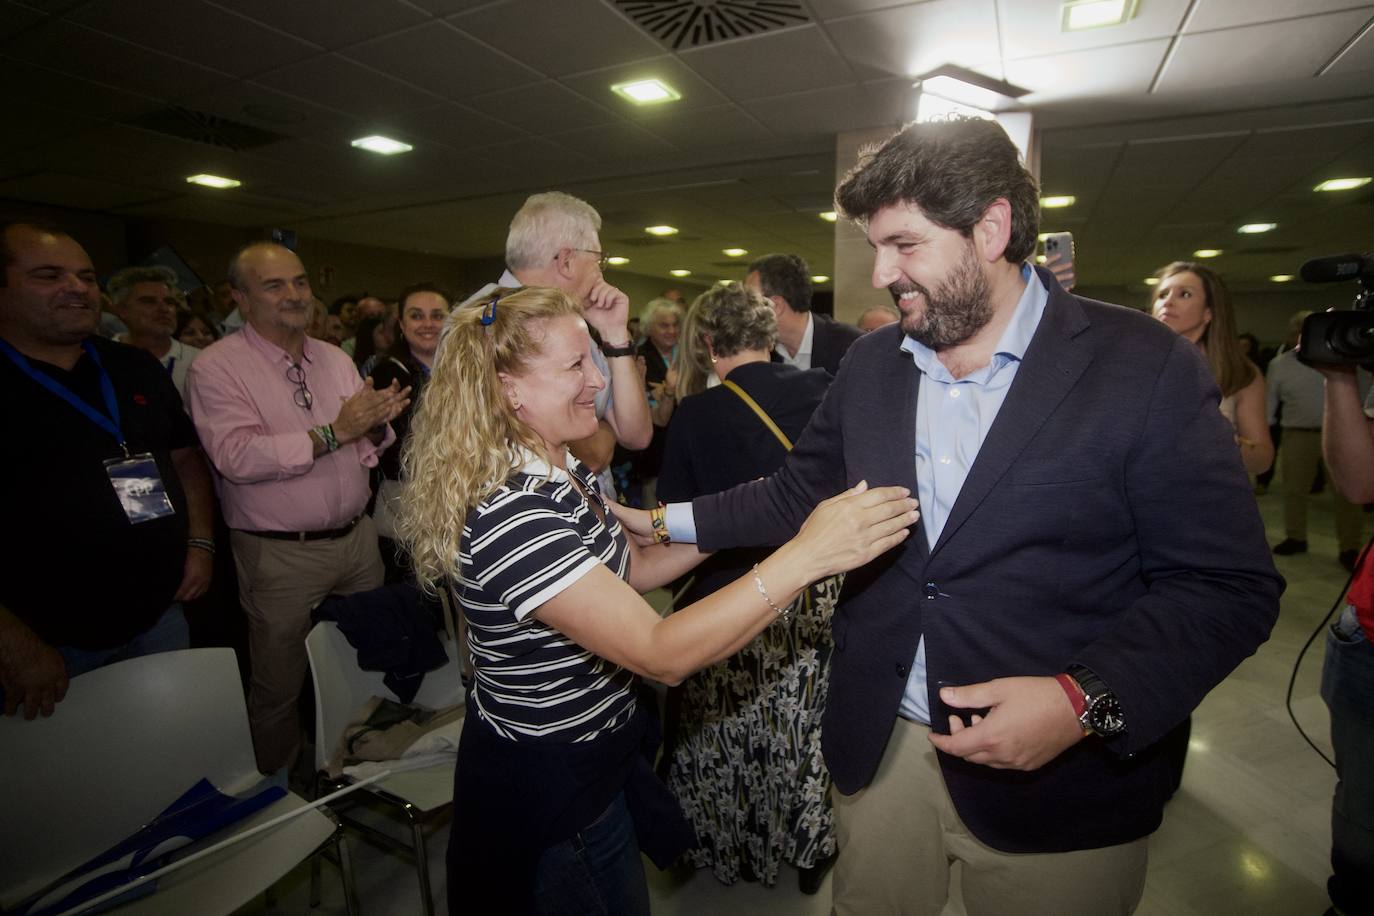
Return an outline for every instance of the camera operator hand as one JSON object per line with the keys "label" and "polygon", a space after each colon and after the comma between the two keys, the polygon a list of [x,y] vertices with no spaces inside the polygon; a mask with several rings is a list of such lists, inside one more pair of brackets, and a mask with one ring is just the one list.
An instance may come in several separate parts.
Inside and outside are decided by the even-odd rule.
{"label": "camera operator hand", "polygon": [[1336,485],[1349,500],[1358,504],[1374,501],[1374,425],[1364,412],[1359,393],[1355,366],[1315,365],[1325,378],[1323,412],[1322,445],[1323,455]]}

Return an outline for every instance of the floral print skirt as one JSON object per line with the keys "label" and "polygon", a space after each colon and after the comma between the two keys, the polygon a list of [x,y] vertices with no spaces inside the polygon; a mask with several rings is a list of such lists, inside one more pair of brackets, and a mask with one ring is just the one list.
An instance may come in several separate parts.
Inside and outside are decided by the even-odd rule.
{"label": "floral print skirt", "polygon": [[677,743],[672,756],[669,783],[697,832],[698,846],[687,853],[695,867],[711,867],[717,879],[730,885],[740,878],[742,866],[767,886],[774,886],[782,862],[806,869],[836,850],[829,793],[831,780],[821,754],[821,719],[827,695],[830,660],[833,649],[831,621],[842,578],[836,577],[812,585],[793,605],[791,625],[771,624],[737,655],[696,674],[683,683]]}

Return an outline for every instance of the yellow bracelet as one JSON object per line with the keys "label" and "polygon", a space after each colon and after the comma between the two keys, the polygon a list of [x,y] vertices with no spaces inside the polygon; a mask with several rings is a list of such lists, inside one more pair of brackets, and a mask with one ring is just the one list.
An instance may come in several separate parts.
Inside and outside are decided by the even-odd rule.
{"label": "yellow bracelet", "polygon": [[662,504],[650,510],[650,520],[655,543],[662,544],[668,544],[672,542],[666,523],[666,509]]}

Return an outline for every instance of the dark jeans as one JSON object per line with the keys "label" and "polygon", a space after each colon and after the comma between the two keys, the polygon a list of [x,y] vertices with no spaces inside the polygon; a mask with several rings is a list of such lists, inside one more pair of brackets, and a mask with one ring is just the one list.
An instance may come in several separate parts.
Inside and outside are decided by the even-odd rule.
{"label": "dark jeans", "polygon": [[631,817],[622,791],[596,821],[569,839],[545,850],[540,858],[534,887],[535,913],[557,916],[648,916],[650,911],[647,885]]}
{"label": "dark jeans", "polygon": [[1338,779],[1332,806],[1332,876],[1328,882],[1328,893],[1333,904],[1347,916],[1371,916],[1374,912],[1374,646],[1368,642],[1355,617],[1354,608],[1348,608],[1340,620],[1330,628],[1322,679],[1322,695],[1330,710],[1332,735]]}

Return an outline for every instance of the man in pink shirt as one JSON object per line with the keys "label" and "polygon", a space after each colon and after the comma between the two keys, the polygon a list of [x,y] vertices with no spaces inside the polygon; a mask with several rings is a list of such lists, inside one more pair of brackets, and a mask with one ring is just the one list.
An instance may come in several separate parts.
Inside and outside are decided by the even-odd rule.
{"label": "man in pink shirt", "polygon": [[249,622],[251,665],[249,715],[259,770],[272,775],[293,763],[301,741],[296,705],[306,669],[305,641],[312,607],[329,594],[362,591],[382,585],[383,567],[372,522],[364,513],[369,496],[369,470],[395,438],[388,424],[408,403],[409,388],[374,390],[339,348],[306,336],[312,293],[304,266],[292,250],[264,241],[244,247],[231,261],[229,275],[235,301],[246,322],[241,333],[226,337],[205,350],[190,369],[187,403],[204,447],[216,471],[223,510],[231,535],[240,587],[240,601]]}

